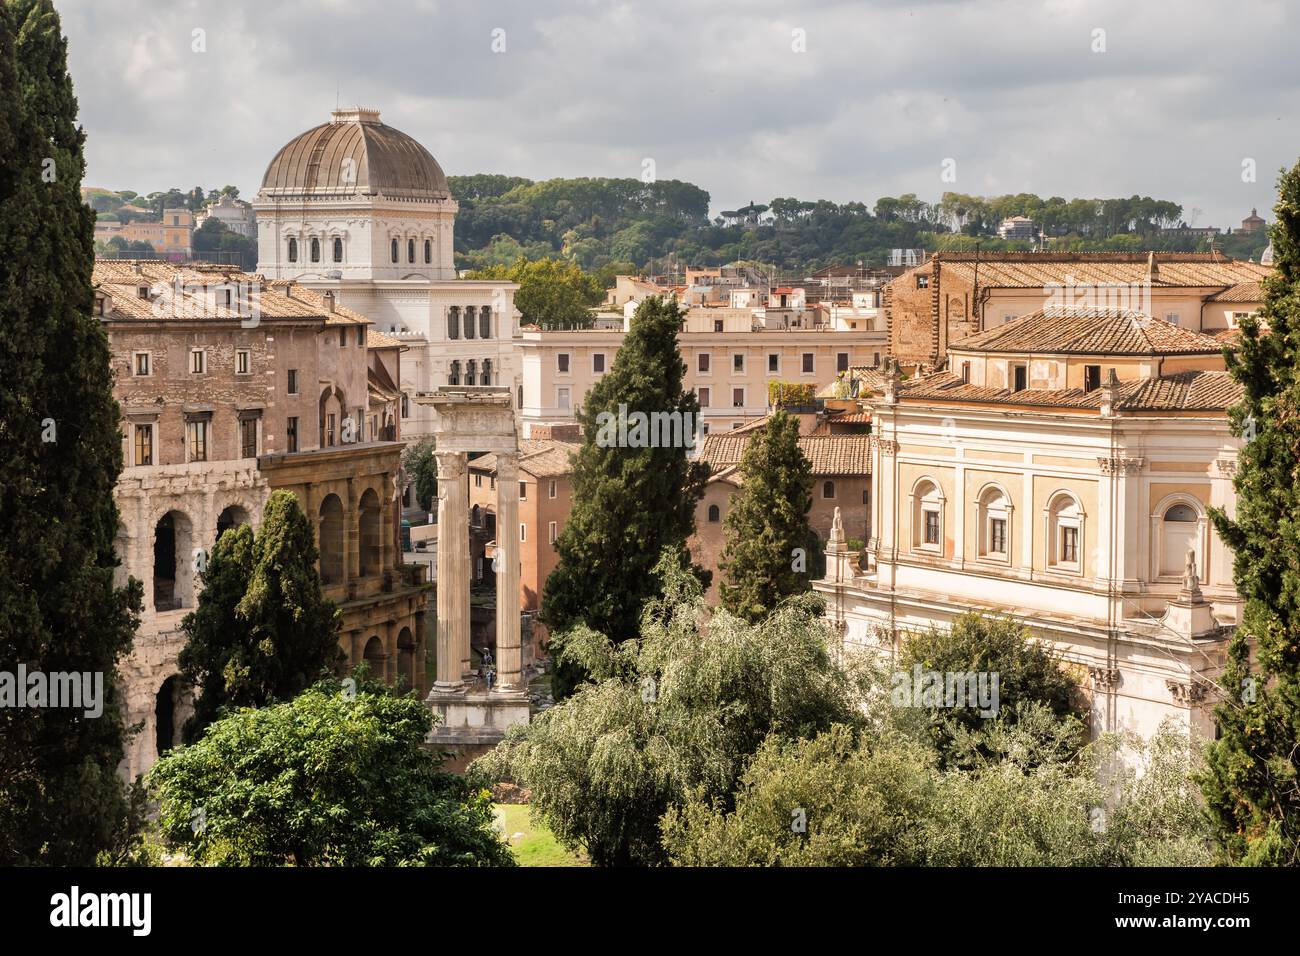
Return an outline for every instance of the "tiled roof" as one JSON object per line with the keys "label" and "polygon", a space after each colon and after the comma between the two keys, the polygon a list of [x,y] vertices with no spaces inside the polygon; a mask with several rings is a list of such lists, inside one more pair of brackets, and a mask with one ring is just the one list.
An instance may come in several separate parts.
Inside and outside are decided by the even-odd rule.
{"label": "tiled roof", "polygon": [[1175,325],[1142,313],[1116,309],[1049,308],[1034,312],[953,343],[949,350],[956,351],[1106,355],[1129,355],[1215,353],[1222,350],[1222,345],[1211,336]]}
{"label": "tiled roof", "polygon": [[[572,458],[581,447],[580,443],[551,439],[524,439],[519,442],[519,470],[535,477],[553,478],[569,475],[573,470]],[[487,454],[469,462],[470,469],[487,473],[496,473],[496,454]]]}
{"label": "tiled roof", "polygon": [[[1063,254],[1021,253],[1004,258],[983,254],[978,261],[978,282],[981,288],[1042,288],[1050,284],[1107,286],[1137,284],[1146,281],[1148,254],[1081,253]],[[1215,287],[1257,281],[1271,271],[1269,267],[1255,263],[1232,260],[1216,254],[1156,253],[1155,260],[1158,272],[1153,287]],[[976,260],[974,255],[938,253],[941,272],[950,272],[973,284],[976,277]]]}
{"label": "tiled roof", "polygon": [[[1240,400],[1242,389],[1226,371],[1187,371],[1168,376],[1120,383],[1114,405],[1115,411],[1225,411]],[[969,384],[951,372],[941,372],[924,378],[900,383],[899,396],[902,401],[1019,405],[1050,408],[1101,409],[1102,389],[1087,391],[1078,388],[1053,390],[1031,389],[1016,391]]]}
{"label": "tiled roof", "polygon": [[1210,301],[1233,303],[1246,303],[1263,302],[1263,292],[1260,281],[1254,281],[1237,283],[1228,287],[1220,292],[1208,297]]}
{"label": "tiled roof", "polygon": [[370,328],[367,332],[367,348],[405,348],[404,343],[393,337],[374,328]]}
{"label": "tiled roof", "polygon": [[[813,475],[868,475],[870,470],[870,437],[863,435],[837,435],[833,436],[807,436],[799,438],[799,447],[810,463]],[[705,437],[700,459],[717,469],[739,464],[754,432],[750,431],[743,433],[730,432]]]}
{"label": "tiled roof", "polygon": [[[885,387],[884,370],[876,366],[851,366],[846,375],[852,380],[857,380],[859,384],[858,396],[864,398],[871,394],[882,394]],[[838,377],[817,390],[816,398],[833,398]]]}
{"label": "tiled roof", "polygon": [[[268,282],[261,277],[224,267],[205,264],[178,265],[158,260],[97,260],[94,265],[92,279],[96,287],[112,297],[111,319],[159,320],[168,318],[238,320],[245,318],[236,293],[234,305],[228,308],[216,290],[226,283],[245,286],[262,319],[322,319],[329,325],[370,324],[364,316],[338,305],[330,313],[323,296],[300,285],[282,281]],[[140,286],[163,289],[161,295],[143,299],[139,295]],[[175,302],[179,282],[180,302]]]}

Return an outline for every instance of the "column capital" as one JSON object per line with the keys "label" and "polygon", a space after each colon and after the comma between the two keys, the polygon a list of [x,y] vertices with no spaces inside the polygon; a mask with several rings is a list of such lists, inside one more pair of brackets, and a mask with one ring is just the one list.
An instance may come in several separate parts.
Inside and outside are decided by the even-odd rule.
{"label": "column capital", "polygon": [[467,457],[464,452],[444,451],[435,451],[434,455],[437,461],[439,478],[451,479],[463,475],[467,469]]}

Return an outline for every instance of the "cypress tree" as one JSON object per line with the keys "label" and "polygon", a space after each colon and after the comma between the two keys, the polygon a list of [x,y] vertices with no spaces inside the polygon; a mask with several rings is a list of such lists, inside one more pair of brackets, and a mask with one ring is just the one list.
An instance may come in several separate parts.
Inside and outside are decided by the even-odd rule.
{"label": "cypress tree", "polygon": [[1245,391],[1242,400],[1229,414],[1236,434],[1246,440],[1238,459],[1236,517],[1215,509],[1211,516],[1221,537],[1235,551],[1234,580],[1244,602],[1242,622],[1231,639],[1221,684],[1223,696],[1215,714],[1221,733],[1210,749],[1202,786],[1224,860],[1235,863],[1296,866],[1300,861],[1300,499],[1300,261],[1300,169],[1299,165],[1281,176],[1276,221],[1271,230],[1276,270],[1264,281],[1264,304],[1259,315],[1242,320],[1240,351],[1227,357],[1230,371]]}
{"label": "cypress tree", "polygon": [[199,607],[182,622],[190,640],[180,660],[187,677],[200,692],[193,719],[186,724],[186,739],[193,740],[227,708],[261,707],[271,702],[291,700],[339,663],[337,636],[341,614],[336,606],[322,594],[312,527],[292,492],[280,489],[269,496],[259,533],[254,537],[248,528],[228,530],[217,544],[204,574]]}
{"label": "cypress tree", "polygon": [[59,19],[50,0],[0,0],[0,313],[0,540],[0,670],[101,675],[103,714],[88,718],[81,707],[0,708],[0,863],[89,864],[100,851],[121,848],[129,816],[125,788],[117,773],[126,734],[117,660],[129,652],[143,593],[138,581],[116,587],[114,542],[119,520],[111,493],[122,467],[119,409],[113,397],[108,336],[92,314],[93,212],[81,201],[84,133],[79,125]]}
{"label": "cypress tree", "polygon": [[719,568],[726,576],[719,589],[723,608],[755,624],[763,619],[785,598],[809,590],[812,556],[809,551],[810,540],[816,541],[806,518],[812,505],[812,467],[798,446],[799,430],[797,419],[778,409],[751,439],[739,465],[744,480],[733,499],[724,524],[726,539]]}
{"label": "cypress tree", "polygon": [[[708,467],[687,457],[700,408],[693,392],[682,390],[686,369],[675,339],[684,315],[675,303],[653,296],[639,306],[609,372],[592,388],[577,415],[585,436],[574,462],[572,513],[556,544],[560,562],[545,583],[540,619],[550,628],[554,691],[558,699],[566,695],[584,676],[579,668],[561,657],[565,631],[581,623],[617,642],[636,635],[643,606],[660,592],[660,580],[652,572],[666,546],[679,554],[683,565],[689,564],[686,542],[694,527],[694,511],[708,473]],[[651,428],[639,428],[634,416],[666,413],[678,424],[680,441],[664,443],[652,440]]]}

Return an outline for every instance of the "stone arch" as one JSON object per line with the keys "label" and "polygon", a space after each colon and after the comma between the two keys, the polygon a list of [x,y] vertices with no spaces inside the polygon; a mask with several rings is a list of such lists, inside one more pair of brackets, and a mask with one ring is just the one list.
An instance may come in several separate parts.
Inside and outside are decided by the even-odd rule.
{"label": "stone arch", "polygon": [[344,531],[344,509],[338,494],[328,494],[322,502],[319,513],[319,534],[320,572],[322,583],[328,585],[341,583],[344,579],[345,556]]}
{"label": "stone arch", "polygon": [[365,646],[363,653],[363,661],[369,665],[371,679],[386,680],[386,670],[387,654],[384,648],[382,640],[376,635],[370,637]]}
{"label": "stone arch", "polygon": [[358,517],[359,524],[360,562],[359,574],[363,577],[381,573],[383,560],[383,546],[381,506],[379,497],[373,488],[368,488],[360,499]]}
{"label": "stone arch", "polygon": [[[348,415],[345,394],[338,386],[326,386],[321,393],[319,401],[319,443],[322,448],[340,444],[343,419]],[[334,415],[331,427],[330,415]]]}
{"label": "stone arch", "polygon": [[224,508],[218,516],[216,524],[216,539],[219,540],[224,531],[243,525],[251,525],[251,513],[242,504],[232,503]]}
{"label": "stone arch", "polygon": [[191,607],[193,603],[194,567],[193,557],[194,541],[193,523],[184,512],[173,509],[165,512],[158,520],[154,527],[153,594],[154,609],[161,612]]}
{"label": "stone arch", "polygon": [[155,695],[154,708],[154,722],[156,754],[161,756],[181,741],[181,731],[184,719],[182,699],[184,694],[183,679],[178,675],[172,675],[164,680]]}
{"label": "stone arch", "polygon": [[1208,522],[1204,504],[1193,496],[1182,492],[1164,496],[1156,505],[1151,516],[1152,530],[1151,547],[1154,576],[1164,578],[1181,577],[1184,573],[1187,553],[1189,549],[1195,553],[1200,583],[1208,584],[1210,576],[1207,559],[1208,549]]}

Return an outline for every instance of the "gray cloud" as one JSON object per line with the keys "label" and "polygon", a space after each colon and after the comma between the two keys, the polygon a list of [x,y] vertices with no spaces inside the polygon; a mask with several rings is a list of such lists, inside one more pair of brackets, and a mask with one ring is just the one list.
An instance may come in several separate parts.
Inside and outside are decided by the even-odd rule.
{"label": "gray cloud", "polygon": [[[643,158],[654,158],[659,177],[691,180],[711,192],[716,210],[783,195],[848,201],[912,192],[933,200],[946,188],[976,193],[1029,191],[1066,197],[1147,194],[1178,201],[1203,224],[1234,225],[1253,207],[1272,207],[1276,170],[1300,157],[1295,111],[1300,76],[1292,66],[1298,14],[1282,0],[1146,0],[1081,0],[834,3],[749,0],[602,2],[595,0],[183,0],[62,0],[61,9],[88,142],[88,184],[141,190],[234,183],[251,196],[275,150],[295,134],[326,119],[336,100],[379,107],[385,120],[422,140],[449,173],[502,172],[528,176],[638,176]],[[1240,181],[1245,157],[1257,162],[1258,182]],[[956,160],[957,182],[939,179],[944,158]],[[1092,52],[1096,29],[1105,30],[1106,53]],[[496,29],[504,30],[505,53],[490,49]],[[791,50],[796,30],[804,31],[806,53]],[[207,52],[194,52],[194,30],[203,30]]]}

